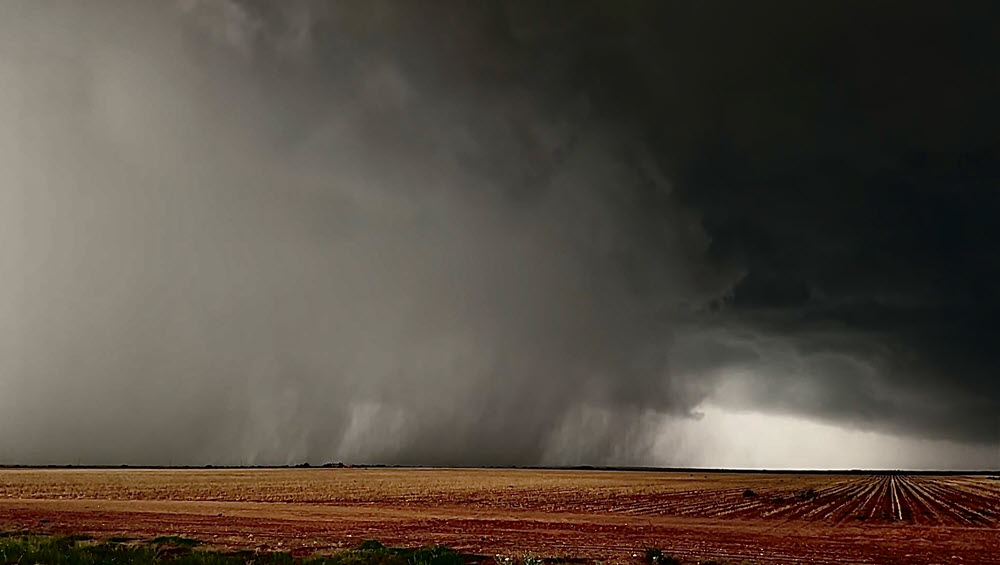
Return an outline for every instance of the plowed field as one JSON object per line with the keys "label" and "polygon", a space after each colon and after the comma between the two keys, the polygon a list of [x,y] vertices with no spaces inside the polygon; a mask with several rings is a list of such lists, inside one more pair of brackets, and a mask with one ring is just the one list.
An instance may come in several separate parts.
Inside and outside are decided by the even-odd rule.
{"label": "plowed field", "polygon": [[518,555],[528,552],[540,555],[628,562],[651,545],[693,562],[710,558],[759,563],[1000,563],[1000,480],[982,476],[855,475],[520,470],[370,469],[154,470],[0,469],[0,529],[142,537],[177,534],[202,539],[215,545],[235,548],[290,549],[301,554],[354,545],[368,537],[399,545],[446,544],[461,550],[489,555]]}

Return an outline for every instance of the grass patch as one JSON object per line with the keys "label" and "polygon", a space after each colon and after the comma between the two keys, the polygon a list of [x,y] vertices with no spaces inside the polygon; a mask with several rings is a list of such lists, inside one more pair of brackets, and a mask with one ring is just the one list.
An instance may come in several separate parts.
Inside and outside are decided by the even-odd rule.
{"label": "grass patch", "polygon": [[155,545],[173,545],[179,547],[187,547],[189,548],[194,547],[200,544],[198,540],[176,536],[160,536],[151,541]]}
{"label": "grass patch", "polygon": [[645,553],[644,560],[648,565],[679,565],[680,561],[674,557],[663,553],[662,549],[656,548],[648,548]]}
{"label": "grass patch", "polygon": [[[299,558],[285,552],[220,552],[203,548],[198,540],[176,536],[162,536],[146,542],[137,542],[133,538],[115,537],[101,541],[79,536],[61,537],[0,532],[0,565],[21,565],[42,564],[65,565],[149,565],[156,564],[179,565],[493,565],[492,558],[458,553],[448,547],[437,546],[412,549],[388,547],[376,540],[366,540],[356,548],[328,555]],[[539,565],[568,563],[558,559],[545,559],[525,554],[521,557],[495,558],[495,565]],[[681,565],[682,561],[656,548],[648,548],[641,560],[648,565]],[[732,565],[717,561],[706,561],[703,565]]]}
{"label": "grass patch", "polygon": [[555,559],[546,559],[526,553],[520,557],[506,557],[497,555],[494,560],[495,565],[543,565],[547,563],[558,564],[566,564],[578,562],[586,562],[586,560],[572,561],[557,558]]}
{"label": "grass patch", "polygon": [[722,561],[711,559],[704,561],[688,562],[664,553],[661,549],[653,547],[647,549],[643,557],[643,561],[649,565],[682,565],[685,563],[696,563],[699,565],[753,565],[749,562],[743,562],[738,564],[734,562]]}
{"label": "grass patch", "polygon": [[438,546],[415,549],[395,548],[387,547],[377,540],[364,540],[357,549],[341,552],[328,557],[318,558],[314,561],[306,561],[311,565],[465,565],[470,561],[470,557],[458,553],[446,547]]}
{"label": "grass patch", "polygon": [[155,550],[148,548],[126,548],[120,545],[100,544],[67,538],[53,538],[41,536],[10,536],[0,540],[0,564],[33,564],[38,563],[62,565],[122,564],[153,563],[155,558]]}
{"label": "grass patch", "polygon": [[128,538],[111,538],[105,541],[96,541],[74,537],[56,537],[40,535],[6,534],[0,537],[0,565],[30,564],[77,565],[136,565],[159,564],[183,565],[466,565],[481,563],[482,559],[457,553],[446,547],[431,547],[416,549],[390,548],[374,540],[365,541],[358,548],[324,556],[297,558],[286,552],[221,552],[195,548],[201,543],[197,540],[175,536],[162,536],[145,543],[123,545]]}

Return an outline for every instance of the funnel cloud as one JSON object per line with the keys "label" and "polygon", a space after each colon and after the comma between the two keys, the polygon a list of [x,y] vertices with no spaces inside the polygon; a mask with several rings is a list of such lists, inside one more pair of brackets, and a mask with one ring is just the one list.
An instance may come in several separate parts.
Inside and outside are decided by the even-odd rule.
{"label": "funnel cloud", "polygon": [[[842,3],[834,6],[635,3],[281,2],[181,0],[176,2],[6,2],[0,12],[0,170],[0,463],[271,464],[336,461],[430,465],[732,465],[732,458],[690,442],[713,434],[711,414],[760,414],[756,421],[818,424],[848,452],[853,431],[894,442],[897,467],[1000,466],[999,326],[996,127],[995,6]],[[785,467],[830,459],[787,452],[753,465]]]}

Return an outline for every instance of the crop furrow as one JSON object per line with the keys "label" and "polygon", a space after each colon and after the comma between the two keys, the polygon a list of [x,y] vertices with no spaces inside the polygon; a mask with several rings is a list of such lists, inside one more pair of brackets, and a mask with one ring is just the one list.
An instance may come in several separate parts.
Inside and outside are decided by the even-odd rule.
{"label": "crop furrow", "polygon": [[930,483],[926,485],[926,490],[939,502],[941,506],[947,509],[947,512],[957,520],[966,524],[975,524],[980,520],[986,519],[977,512],[969,508],[957,500],[960,496],[960,491],[935,483]]}
{"label": "crop furrow", "polygon": [[945,522],[942,516],[925,498],[918,490],[914,480],[909,478],[901,483],[901,495],[909,502],[908,506],[912,521],[916,524],[923,524],[930,516],[929,524],[936,525],[943,525]]}

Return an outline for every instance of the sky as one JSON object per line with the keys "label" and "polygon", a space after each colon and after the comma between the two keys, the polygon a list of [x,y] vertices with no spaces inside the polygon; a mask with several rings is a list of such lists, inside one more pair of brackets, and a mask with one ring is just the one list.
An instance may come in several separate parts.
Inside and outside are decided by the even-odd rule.
{"label": "sky", "polygon": [[0,7],[0,464],[268,465],[335,461],[416,465],[638,465],[769,468],[1000,469],[1000,183],[996,3],[850,2],[351,2],[228,0],[7,2]]}

